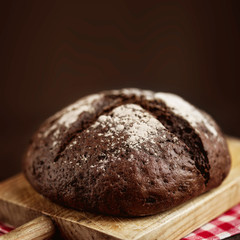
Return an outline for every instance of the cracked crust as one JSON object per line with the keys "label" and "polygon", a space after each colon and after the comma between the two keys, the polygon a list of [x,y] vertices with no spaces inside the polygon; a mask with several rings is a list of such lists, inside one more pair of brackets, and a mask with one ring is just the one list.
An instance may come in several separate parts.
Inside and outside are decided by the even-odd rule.
{"label": "cracked crust", "polygon": [[190,199],[219,185],[230,171],[230,158],[225,139],[217,125],[210,116],[194,107],[176,95],[163,93],[157,93],[136,89],[123,89],[121,90],[107,91],[83,98],[46,120],[35,134],[25,155],[23,167],[26,177],[36,190],[45,196],[54,201],[69,207],[99,213],[120,216],[141,216],[154,214],[176,206]]}

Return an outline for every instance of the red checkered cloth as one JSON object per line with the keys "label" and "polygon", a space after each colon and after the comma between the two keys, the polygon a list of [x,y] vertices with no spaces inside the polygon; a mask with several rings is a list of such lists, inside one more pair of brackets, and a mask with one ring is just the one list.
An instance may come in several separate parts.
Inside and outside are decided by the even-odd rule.
{"label": "red checkered cloth", "polygon": [[14,228],[10,226],[0,222],[0,236],[5,234],[9,232],[14,229]]}
{"label": "red checkered cloth", "polygon": [[240,233],[240,204],[238,204],[238,205],[234,207],[215,219],[201,227],[185,237],[180,240],[200,240],[204,239],[211,240],[215,240],[224,239],[237,234]]}
{"label": "red checkered cloth", "polygon": [[[226,238],[234,235],[240,233],[240,204],[238,204],[238,205],[229,210],[217,218],[208,223],[195,231],[192,233],[181,239],[182,240],[200,240],[204,239],[209,240],[215,240],[224,239]],[[0,236],[4,234],[9,232],[14,229],[13,227],[0,223]]]}

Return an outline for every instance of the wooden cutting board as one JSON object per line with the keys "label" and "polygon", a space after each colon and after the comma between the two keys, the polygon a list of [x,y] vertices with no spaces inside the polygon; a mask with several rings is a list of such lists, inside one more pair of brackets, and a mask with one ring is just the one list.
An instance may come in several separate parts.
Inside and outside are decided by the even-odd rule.
{"label": "wooden cutting board", "polygon": [[7,222],[16,226],[21,225],[41,215],[47,215],[55,222],[58,228],[66,239],[126,239],[133,240],[148,239],[175,240],[183,237],[205,223],[216,217],[235,205],[240,202],[240,140],[229,138],[228,141],[233,163],[230,173],[221,186],[171,210],[154,216],[135,218],[118,218],[92,214],[73,210],[62,207],[49,201],[33,190],[22,174],[20,174],[0,183],[0,220]]}

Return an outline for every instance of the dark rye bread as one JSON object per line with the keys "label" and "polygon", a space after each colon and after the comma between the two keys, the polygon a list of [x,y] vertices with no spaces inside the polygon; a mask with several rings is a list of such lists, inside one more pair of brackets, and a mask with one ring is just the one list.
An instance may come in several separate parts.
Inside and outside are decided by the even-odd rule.
{"label": "dark rye bread", "polygon": [[28,180],[37,191],[53,201],[69,207],[93,212],[119,216],[141,216],[155,214],[178,205],[219,185],[230,171],[230,158],[226,142],[219,128],[211,117],[203,111],[199,110],[174,94],[158,93],[136,89],[123,89],[103,92],[83,98],[46,120],[34,135],[24,158],[23,170]]}

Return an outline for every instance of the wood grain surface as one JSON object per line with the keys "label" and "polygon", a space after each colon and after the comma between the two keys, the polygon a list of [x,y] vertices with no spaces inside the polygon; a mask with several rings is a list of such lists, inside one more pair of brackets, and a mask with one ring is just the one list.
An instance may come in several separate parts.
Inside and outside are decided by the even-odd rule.
{"label": "wood grain surface", "polygon": [[20,174],[0,183],[0,220],[7,222],[15,226],[19,226],[39,216],[44,215],[51,217],[60,231],[66,239],[128,239],[133,240],[148,239],[175,240],[183,237],[205,223],[216,217],[235,205],[240,202],[240,140],[229,138],[228,141],[232,159],[232,166],[230,174],[219,187],[204,194],[173,209],[154,216],[135,218],[119,218],[107,216],[97,215],[85,212],[77,211],[65,208],[51,202],[40,195],[31,187],[22,174]]}
{"label": "wood grain surface", "polygon": [[50,239],[53,235],[55,232],[55,228],[50,218],[45,216],[41,216],[37,218],[13,230],[7,234],[0,236],[0,240],[43,240]]}

